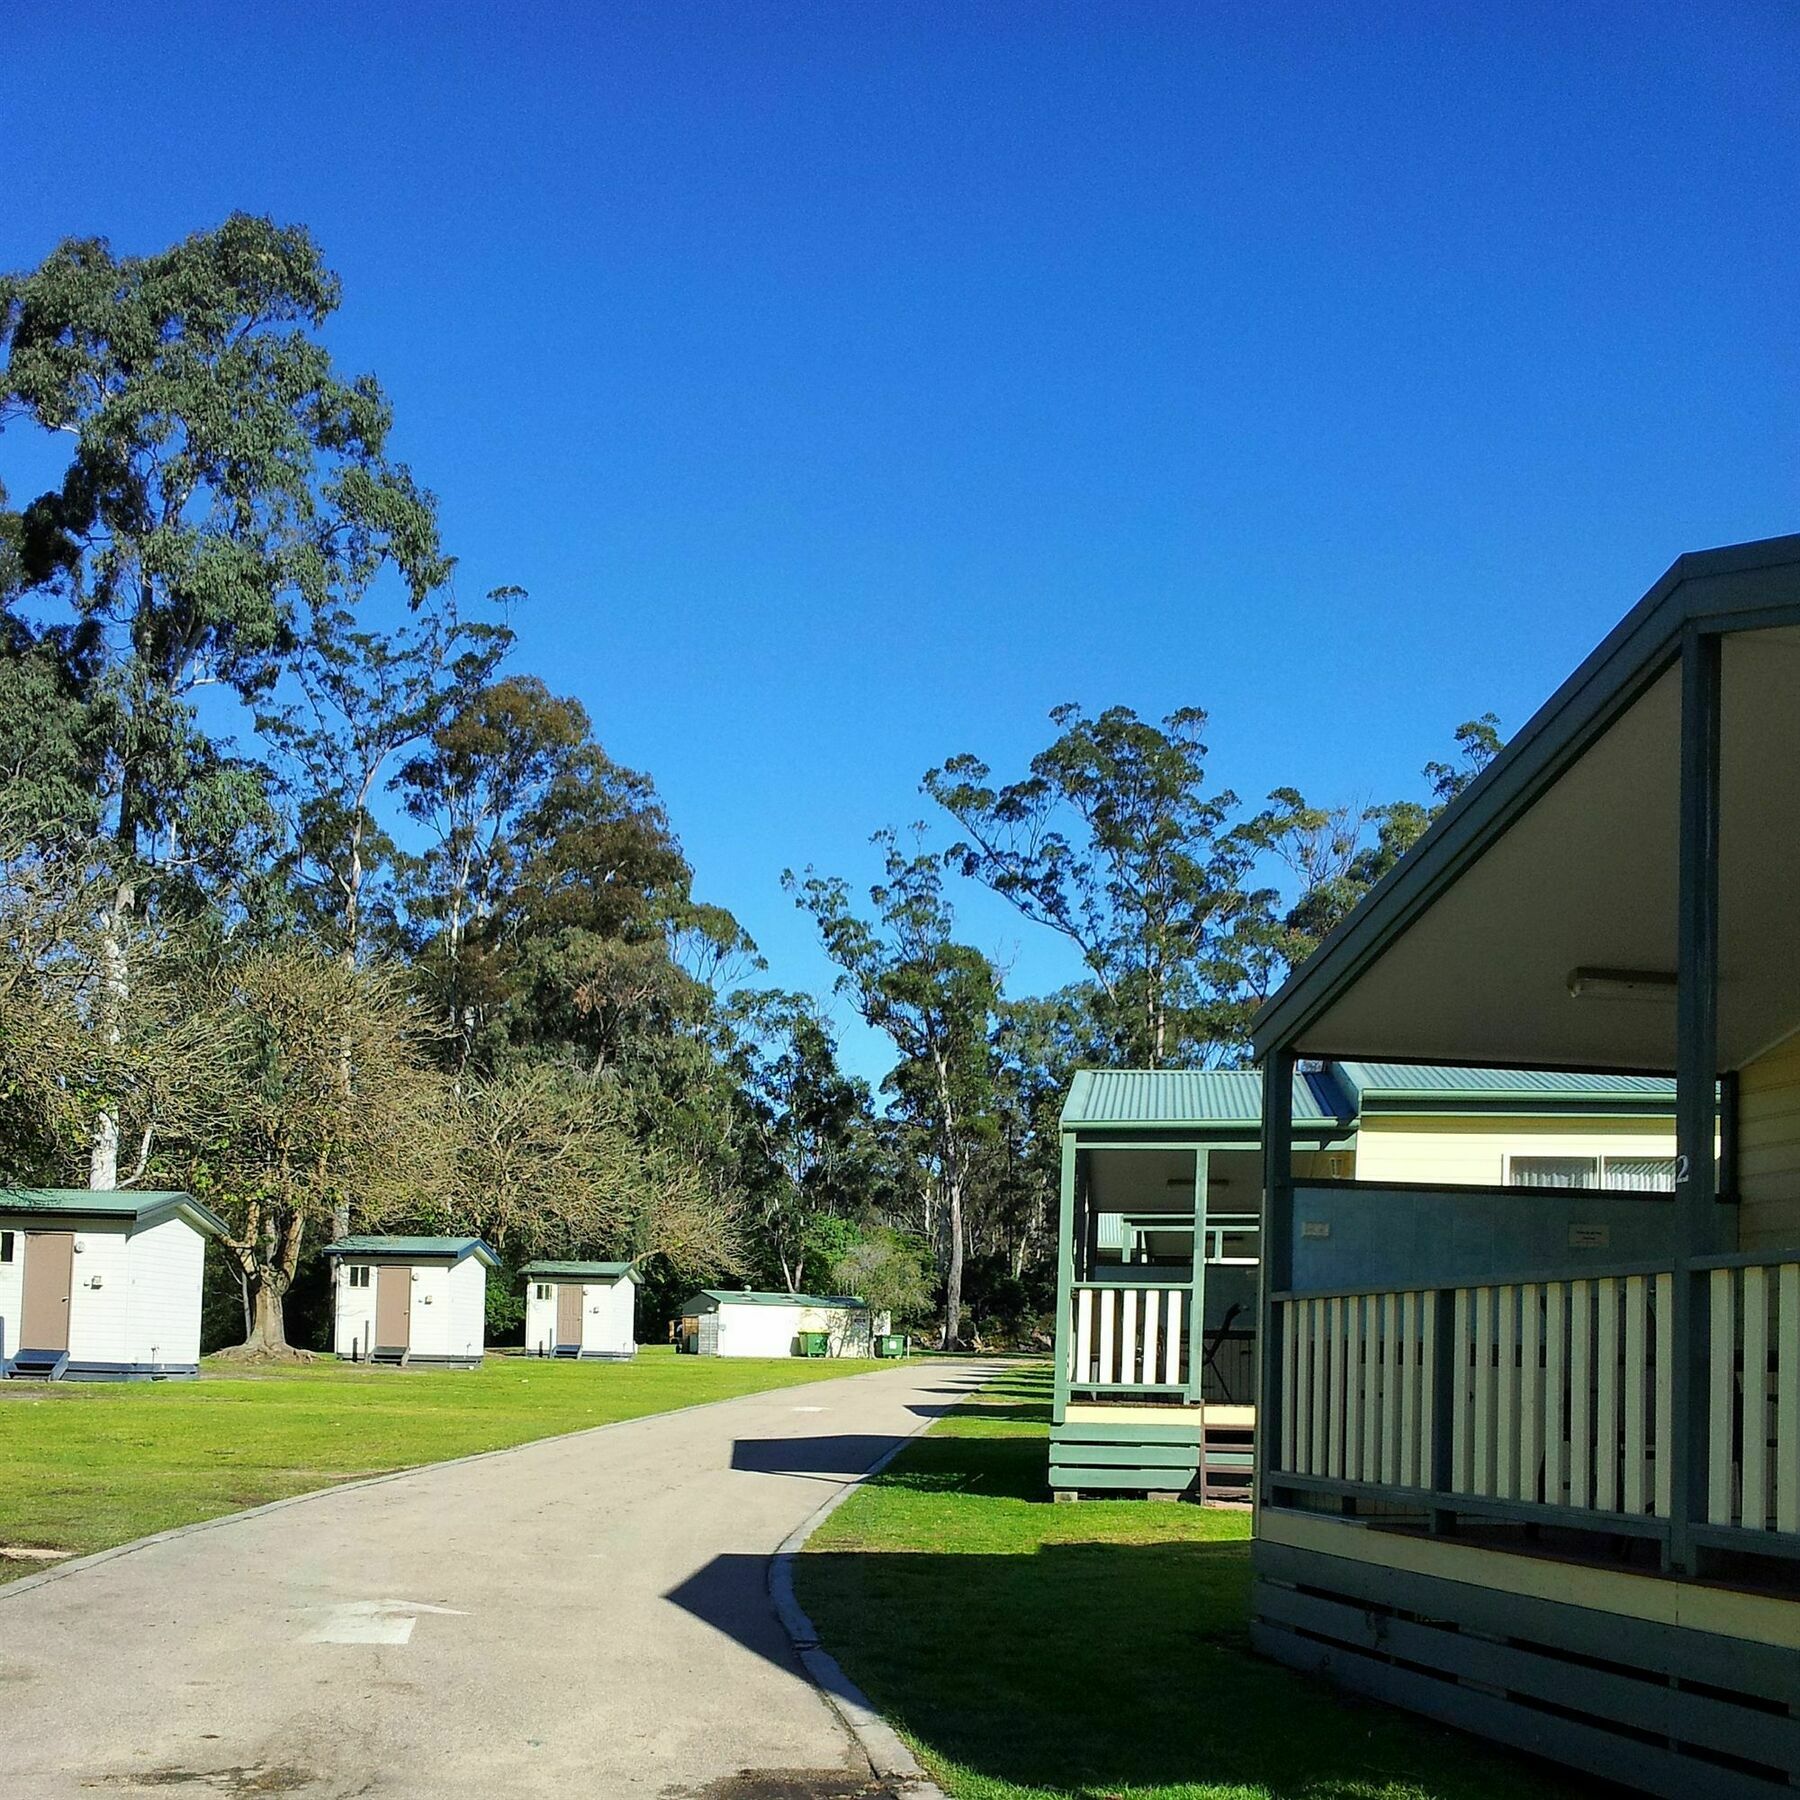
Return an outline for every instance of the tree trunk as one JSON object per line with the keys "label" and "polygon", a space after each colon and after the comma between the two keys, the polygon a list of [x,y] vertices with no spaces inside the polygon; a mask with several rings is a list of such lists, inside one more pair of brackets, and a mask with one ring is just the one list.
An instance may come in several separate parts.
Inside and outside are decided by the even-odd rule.
{"label": "tree trunk", "polygon": [[252,1278],[253,1318],[243,1349],[245,1353],[264,1355],[287,1355],[291,1349],[285,1334],[284,1293],[270,1273],[265,1271],[259,1278]]}
{"label": "tree trunk", "polygon": [[965,1235],[961,1180],[955,1179],[947,1183],[948,1243],[943,1349],[953,1351],[960,1336]]}
{"label": "tree trunk", "polygon": [[[121,1042],[124,1012],[129,998],[129,969],[126,942],[129,916],[135,904],[135,884],[123,880],[115,887],[113,901],[102,933],[100,949],[102,995],[100,1029],[109,1050]],[[120,1118],[116,1101],[103,1102],[95,1121],[90,1144],[89,1189],[97,1191],[115,1190],[118,1185]]]}

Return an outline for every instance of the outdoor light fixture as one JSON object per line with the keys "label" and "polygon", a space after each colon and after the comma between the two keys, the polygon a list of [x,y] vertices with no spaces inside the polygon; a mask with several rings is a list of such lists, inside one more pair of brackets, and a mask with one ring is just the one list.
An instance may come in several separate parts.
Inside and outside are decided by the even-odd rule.
{"label": "outdoor light fixture", "polygon": [[1671,972],[1592,967],[1576,967],[1568,977],[1568,992],[1572,998],[1672,1003],[1676,998],[1678,978]]}

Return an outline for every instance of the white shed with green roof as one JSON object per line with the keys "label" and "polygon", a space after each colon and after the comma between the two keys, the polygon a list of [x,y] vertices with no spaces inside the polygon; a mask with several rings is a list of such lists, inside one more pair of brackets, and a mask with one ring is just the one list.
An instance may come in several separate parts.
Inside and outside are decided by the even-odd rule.
{"label": "white shed with green roof", "polygon": [[888,1331],[887,1314],[873,1315],[866,1301],[852,1296],[818,1296],[783,1292],[702,1289],[683,1304],[679,1348],[688,1353],[725,1356],[782,1357],[813,1353],[840,1356],[866,1357],[873,1355],[873,1338]]}
{"label": "white shed with green roof", "polygon": [[485,1347],[487,1271],[499,1267],[493,1251],[479,1238],[434,1236],[349,1236],[327,1246],[324,1254],[334,1261],[334,1349],[339,1356],[391,1366],[425,1365],[462,1368],[478,1367]]}
{"label": "white shed with green roof", "polygon": [[634,1263],[618,1261],[544,1261],[528,1264],[520,1272],[526,1284],[525,1344],[528,1350],[540,1355],[583,1360],[628,1360],[635,1355],[635,1296],[641,1277]]}
{"label": "white shed with green roof", "polygon": [[187,1193],[0,1188],[0,1377],[11,1379],[155,1379],[198,1374],[205,1241],[224,1232],[223,1222]]}

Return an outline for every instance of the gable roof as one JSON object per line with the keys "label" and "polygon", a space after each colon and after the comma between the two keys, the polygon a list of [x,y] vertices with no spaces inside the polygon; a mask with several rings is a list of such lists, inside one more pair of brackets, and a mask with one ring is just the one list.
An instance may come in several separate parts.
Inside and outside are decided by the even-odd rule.
{"label": "gable roof", "polygon": [[843,1310],[868,1310],[868,1303],[859,1298],[844,1296],[821,1296],[764,1291],[706,1289],[698,1291],[682,1304],[684,1311],[694,1307],[697,1302],[709,1301],[716,1305],[725,1303],[762,1306],[809,1307]]}
{"label": "gable roof", "polygon": [[524,1266],[519,1272],[521,1278],[605,1280],[628,1278],[641,1284],[642,1276],[636,1265],[630,1262],[572,1261],[537,1261]]}
{"label": "gable roof", "polygon": [[1419,1055],[1439,1060],[1659,1071],[1674,1065],[1672,1019],[1658,1006],[1568,1006],[1581,969],[1667,972],[1677,935],[1676,856],[1682,643],[1691,630],[1746,635],[1726,638],[1724,814],[1733,820],[1721,852],[1743,875],[1721,920],[1720,1066],[1734,1069],[1789,1033],[1800,1002],[1800,970],[1771,964],[1767,947],[1785,942],[1795,874],[1791,819],[1800,777],[1791,731],[1792,696],[1800,653],[1800,535],[1688,554],[1678,559],[1396,865],[1258,1011],[1251,1028],[1258,1057],[1283,1047],[1305,1055]]}
{"label": "gable roof", "polygon": [[[1557,1071],[1491,1070],[1373,1062],[1327,1063],[1298,1068],[1294,1080],[1294,1125],[1299,1130],[1325,1125],[1348,1133],[1363,1112],[1526,1110],[1533,1113],[1673,1113],[1674,1083],[1663,1077],[1597,1075]],[[1063,1129],[1151,1126],[1202,1131],[1224,1129],[1255,1137],[1261,1130],[1262,1076],[1250,1071],[1078,1070],[1062,1113]]]}
{"label": "gable roof", "polygon": [[[1262,1075],[1252,1070],[1080,1070],[1075,1073],[1061,1116],[1062,1128],[1114,1125],[1148,1125],[1203,1128],[1237,1127],[1259,1130],[1262,1112]],[[1348,1125],[1355,1112],[1353,1101],[1328,1071],[1297,1071],[1294,1083],[1295,1125]]]}
{"label": "gable roof", "polygon": [[0,1214],[25,1214],[43,1218],[87,1219],[124,1221],[141,1230],[171,1217],[179,1217],[205,1236],[221,1236],[227,1227],[212,1211],[185,1191],[96,1190],[49,1188],[0,1188]]}
{"label": "gable roof", "polygon": [[362,1256],[417,1260],[439,1260],[454,1264],[472,1255],[490,1269],[499,1268],[498,1257],[482,1239],[473,1237],[360,1235],[342,1238],[324,1247],[322,1254],[329,1256]]}

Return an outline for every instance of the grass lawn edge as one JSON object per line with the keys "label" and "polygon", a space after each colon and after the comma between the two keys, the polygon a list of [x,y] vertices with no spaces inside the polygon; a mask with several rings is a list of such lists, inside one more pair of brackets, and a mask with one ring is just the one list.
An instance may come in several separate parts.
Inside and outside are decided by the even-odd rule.
{"label": "grass lawn edge", "polygon": [[[559,1432],[550,1432],[517,1442],[343,1480],[328,1481],[296,1493],[173,1526],[83,1554],[38,1571],[0,1581],[0,1606],[8,1596],[29,1591],[102,1563],[202,1531],[269,1514],[327,1496],[404,1480],[428,1471],[461,1466],[527,1451],[538,1445],[596,1435],[655,1418],[672,1417],[784,1391],[789,1386],[812,1386],[816,1382],[803,1380],[651,1411]],[[888,1371],[879,1366],[825,1379],[853,1380]],[[917,1433],[911,1434],[880,1465],[885,1466]],[[840,1500],[856,1489],[853,1483],[834,1498]],[[818,1516],[820,1523],[829,1510],[827,1506]]]}
{"label": "grass lawn edge", "polygon": [[[858,1745],[877,1780],[903,1782],[918,1800],[949,1800],[922,1763],[914,1745],[883,1716],[824,1645],[819,1632],[799,1600],[794,1579],[796,1563],[813,1533],[866,1483],[875,1479],[945,1415],[941,1413],[925,1416],[877,1460],[821,1503],[771,1555],[767,1584],[773,1606],[808,1677]],[[998,1368],[972,1365],[970,1373],[985,1370],[970,1391],[975,1393],[995,1379]]]}

